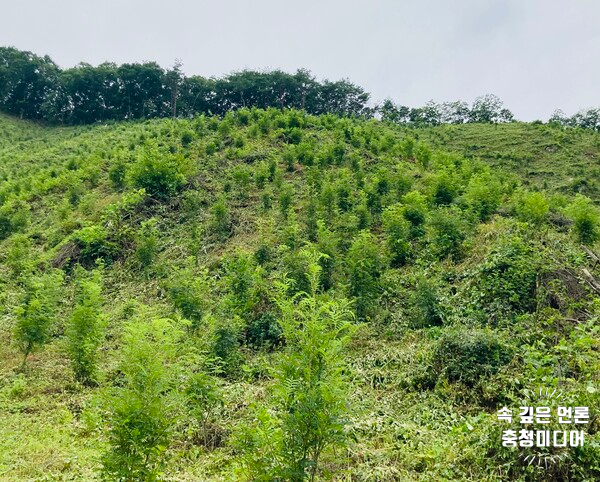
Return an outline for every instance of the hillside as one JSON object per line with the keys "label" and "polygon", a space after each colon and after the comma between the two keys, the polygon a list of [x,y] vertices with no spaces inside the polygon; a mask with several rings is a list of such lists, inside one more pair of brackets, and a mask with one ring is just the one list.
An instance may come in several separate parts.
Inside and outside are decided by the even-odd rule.
{"label": "hillside", "polygon": [[[46,127],[0,115],[0,440],[0,480],[167,480],[172,481],[287,480],[420,481],[443,480],[592,481],[600,478],[597,410],[600,384],[600,264],[593,256],[600,251],[599,169],[600,132],[521,123],[412,128],[296,111],[242,109],[219,118],[163,119],[77,127]],[[520,451],[501,446],[503,424],[495,413],[504,406],[517,409],[528,392],[542,387],[569,395],[569,405],[591,408],[584,446],[571,449],[567,458],[542,470],[519,457]],[[564,452],[546,447],[541,454],[558,456]]]}
{"label": "hillside", "polygon": [[436,147],[459,153],[466,157],[477,157],[494,167],[507,169],[518,174],[524,184],[531,185],[537,189],[545,189],[569,194],[580,193],[598,200],[600,195],[600,187],[597,182],[600,177],[600,138],[596,132],[583,129],[563,129],[543,124],[525,123],[509,123],[507,124],[475,124],[447,125],[420,130],[419,134],[426,141],[431,143]]}

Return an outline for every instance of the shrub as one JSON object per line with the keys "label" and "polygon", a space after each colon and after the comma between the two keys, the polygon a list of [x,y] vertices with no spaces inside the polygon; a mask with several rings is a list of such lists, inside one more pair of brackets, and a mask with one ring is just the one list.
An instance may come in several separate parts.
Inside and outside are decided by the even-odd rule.
{"label": "shrub", "polygon": [[480,330],[469,328],[456,328],[446,331],[439,339],[432,355],[434,369],[440,378],[453,382],[458,382],[472,388],[484,377],[494,374],[511,360],[511,351],[500,339],[496,334],[489,330]]}
{"label": "shrub", "polygon": [[134,188],[144,188],[148,195],[159,200],[166,200],[174,195],[185,183],[187,179],[186,174],[186,163],[184,157],[160,151],[156,145],[137,149],[136,161],[130,166],[127,174],[129,182]]}
{"label": "shrub", "polygon": [[211,345],[211,354],[216,363],[215,370],[216,372],[226,376],[234,376],[239,373],[242,365],[243,358],[240,351],[241,331],[238,326],[239,318],[232,321],[219,320],[219,322],[214,321],[211,331],[212,338]]}
{"label": "shrub", "polygon": [[194,332],[198,330],[209,308],[209,282],[207,269],[203,269],[200,273],[195,273],[189,267],[177,270],[167,286],[169,297],[173,306],[181,316],[190,322],[190,331]]}
{"label": "shrub", "polygon": [[405,219],[404,212],[405,208],[400,204],[395,204],[390,206],[383,212],[382,217],[383,229],[386,235],[389,249],[391,253],[391,258],[393,266],[400,266],[406,263],[410,255],[410,245],[409,240],[410,223]]}
{"label": "shrub", "polygon": [[185,392],[188,411],[198,425],[200,439],[203,446],[209,449],[215,448],[219,442],[219,437],[211,429],[211,425],[215,422],[214,418],[219,407],[223,405],[223,399],[215,379],[205,373],[200,372],[192,375],[188,380]]}
{"label": "shrub", "polygon": [[490,215],[496,211],[500,203],[502,194],[502,187],[499,181],[490,173],[486,172],[472,176],[463,197],[466,203],[472,211],[476,214],[479,219],[483,221],[488,219]]}
{"label": "shrub", "polygon": [[244,165],[238,165],[233,168],[232,172],[232,176],[234,184],[237,190],[237,195],[239,199],[246,199],[248,195],[248,190],[250,185],[251,177],[251,173],[248,167]]}
{"label": "shrub", "polygon": [[453,179],[447,172],[442,171],[434,177],[433,184],[433,202],[437,205],[448,205],[452,203],[457,194],[457,189]]}
{"label": "shrub", "polygon": [[25,281],[25,291],[20,303],[15,312],[16,316],[14,331],[14,338],[16,343],[23,355],[22,367],[24,368],[29,354],[43,346],[50,336],[52,326],[55,320],[55,314],[63,279],[63,271],[55,270],[45,274],[31,277]]}
{"label": "shrub", "polygon": [[429,224],[429,239],[430,247],[435,256],[441,259],[449,258],[453,260],[459,260],[463,253],[463,244],[467,235],[467,225],[464,219],[464,215],[459,209],[445,208],[440,208],[432,212]]}
{"label": "shrub", "polygon": [[308,257],[310,291],[289,298],[289,280],[284,279],[278,282],[276,302],[281,312],[280,322],[286,342],[286,348],[276,365],[271,395],[274,410],[269,414],[263,409],[255,407],[257,423],[242,429],[236,439],[236,445],[242,451],[244,464],[250,480],[281,480],[300,482],[308,478],[313,481],[319,469],[320,457],[327,448],[342,446],[346,436],[344,428],[349,411],[348,400],[349,383],[344,375],[345,367],[344,353],[352,330],[349,321],[351,314],[347,301],[323,298],[318,293],[319,277],[318,255],[304,252],[302,256]]}
{"label": "shrub", "polygon": [[96,260],[100,259],[109,264],[117,258],[120,254],[121,249],[117,243],[110,239],[109,232],[103,227],[98,225],[88,226],[77,231],[73,234],[73,238],[79,249],[79,261],[82,266],[87,267],[91,267],[95,266]]}
{"label": "shrub", "polygon": [[373,312],[377,301],[380,289],[379,280],[384,264],[377,241],[372,234],[366,231],[361,231],[354,239],[347,255],[349,290],[349,294],[355,301],[355,312],[358,319],[363,320],[368,319]]}
{"label": "shrub", "polygon": [[261,198],[261,206],[264,212],[265,211],[269,211],[272,207],[272,197],[270,193],[271,192],[266,191],[262,193]]}
{"label": "shrub", "polygon": [[426,198],[423,194],[417,191],[411,191],[404,195],[402,201],[405,207],[403,213],[404,217],[410,224],[410,233],[409,231],[410,238],[417,238],[422,236],[425,231],[424,226],[426,218],[427,209]]}
{"label": "shrub", "polygon": [[440,297],[435,282],[430,280],[423,276],[419,276],[416,281],[416,286],[411,298],[412,314],[411,326],[417,328],[436,326],[442,325],[444,318],[444,311],[440,301]]}
{"label": "shrub", "polygon": [[569,205],[566,210],[567,215],[573,220],[573,229],[579,241],[584,244],[592,244],[600,238],[600,215],[597,208],[594,204],[592,200],[578,193],[575,198]]}
{"label": "shrub", "polygon": [[212,231],[222,240],[226,239],[231,233],[231,221],[228,207],[224,196],[221,196],[213,205],[210,210],[211,216],[210,226]]}
{"label": "shrub", "polygon": [[17,200],[13,200],[1,207],[0,208],[0,242],[13,234],[23,230],[28,223],[29,213],[29,208],[23,201]]}
{"label": "shrub", "polygon": [[21,275],[28,272],[32,269],[34,264],[33,259],[30,258],[31,248],[31,241],[25,234],[18,234],[13,236],[8,245],[8,248],[6,256],[6,264],[10,269],[14,278],[18,278]]}
{"label": "shrub", "polygon": [[477,290],[473,292],[486,312],[504,313],[508,310],[519,312],[525,312],[534,310],[536,306],[536,285],[539,263],[535,250],[520,238],[516,237],[501,242],[498,246],[494,247],[481,263],[473,270],[472,277]]}
{"label": "shrub", "polygon": [[155,263],[155,260],[159,250],[159,246],[157,224],[157,220],[154,218],[143,222],[135,238],[136,246],[135,254],[137,262],[141,269],[146,270],[150,270]]}
{"label": "shrub", "polygon": [[521,220],[532,224],[535,226],[539,226],[547,221],[549,213],[549,204],[544,194],[539,192],[517,191],[513,197],[513,208],[517,217]]}
{"label": "shrub", "polygon": [[312,166],[314,163],[314,159],[315,155],[314,152],[314,148],[312,144],[307,142],[301,142],[296,148],[296,157],[301,165],[308,166]]}
{"label": "shrub", "polygon": [[342,212],[345,212],[351,209],[352,205],[352,189],[348,177],[344,176],[337,182],[336,187],[336,191],[337,205]]}
{"label": "shrub", "polygon": [[283,343],[283,337],[282,330],[278,322],[276,314],[271,311],[262,314],[257,318],[250,321],[247,326],[246,331],[245,338],[249,345],[258,349],[263,348],[272,349]]}
{"label": "shrub", "polygon": [[189,130],[185,130],[181,135],[181,142],[183,147],[188,147],[194,139],[194,135],[192,131]]}
{"label": "shrub", "polygon": [[125,185],[126,176],[127,170],[127,165],[124,160],[120,159],[116,159],[112,164],[108,172],[109,179],[114,189],[122,189]]}
{"label": "shrub", "polygon": [[279,196],[279,205],[280,211],[284,218],[287,218],[289,209],[290,209],[293,203],[293,188],[287,183],[281,190]]}
{"label": "shrub", "polygon": [[181,336],[168,319],[157,319],[147,321],[136,319],[128,325],[125,332],[120,369],[123,376],[122,385],[108,392],[106,402],[109,447],[102,457],[102,473],[108,480],[139,481],[156,481],[161,473],[164,460],[164,452],[169,446],[174,428],[174,402],[173,391],[174,371],[168,369],[167,364],[173,359],[176,352],[176,340]]}
{"label": "shrub", "polygon": [[96,381],[98,349],[103,339],[103,319],[101,311],[102,302],[101,293],[101,271],[96,271],[92,276],[86,276],[81,268],[77,273],[78,279],[76,286],[76,304],[66,329],[68,351],[76,380],[88,385]]}

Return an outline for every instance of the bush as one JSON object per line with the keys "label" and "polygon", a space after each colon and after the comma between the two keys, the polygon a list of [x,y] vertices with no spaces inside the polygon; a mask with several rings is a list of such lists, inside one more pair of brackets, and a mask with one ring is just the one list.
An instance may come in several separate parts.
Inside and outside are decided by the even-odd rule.
{"label": "bush", "polygon": [[210,306],[209,297],[209,285],[208,272],[205,268],[199,273],[195,273],[189,267],[176,271],[172,279],[168,284],[167,288],[169,297],[173,306],[181,316],[190,322],[190,331],[194,332],[198,330]]}
{"label": "bush", "polygon": [[513,208],[515,213],[520,220],[530,223],[535,226],[539,226],[547,221],[549,213],[549,204],[544,194],[539,192],[530,192],[521,190],[515,193],[513,197]]}
{"label": "bush", "polygon": [[140,268],[144,270],[151,270],[155,263],[155,260],[159,250],[159,246],[157,224],[157,220],[154,218],[143,222],[135,238],[136,244],[136,249],[135,254],[137,262]]}
{"label": "bush", "polygon": [[225,198],[222,196],[214,203],[210,210],[211,214],[211,219],[210,223],[211,229],[220,239],[225,240],[231,233],[231,221],[228,207],[227,206]]}
{"label": "bush", "polygon": [[122,189],[125,185],[126,176],[127,170],[127,165],[124,160],[120,159],[116,159],[112,164],[108,172],[108,176],[114,189]]}
{"label": "bush", "polygon": [[434,369],[440,378],[453,382],[459,382],[468,387],[473,387],[484,377],[494,374],[511,360],[511,351],[491,330],[480,330],[468,328],[457,328],[447,331],[439,338],[432,357]]}
{"label": "bush", "polygon": [[428,236],[431,250],[439,259],[449,258],[456,261],[462,257],[463,251],[463,243],[467,236],[467,225],[464,219],[464,215],[459,209],[445,208],[440,208],[432,212],[429,224]]}
{"label": "bush", "polygon": [[23,354],[22,368],[24,368],[29,354],[43,346],[50,336],[52,326],[55,320],[55,314],[63,280],[63,271],[55,270],[46,274],[29,278],[25,283],[25,291],[21,301],[15,312],[16,316],[14,331],[14,338],[17,345]]}
{"label": "bush", "polygon": [[257,318],[250,321],[246,329],[245,338],[249,345],[255,348],[259,349],[263,348],[272,349],[282,344],[284,340],[283,337],[282,330],[278,322],[275,313],[268,311]]}
{"label": "bush", "polygon": [[453,179],[448,173],[442,171],[434,177],[433,186],[433,202],[437,205],[448,205],[452,203],[457,194],[457,189]]}
{"label": "bush", "polygon": [[293,189],[288,183],[281,190],[279,196],[279,205],[280,211],[283,217],[287,218],[288,214],[288,210],[292,207],[293,203]]}
{"label": "bush", "polygon": [[440,297],[435,282],[430,280],[423,276],[419,276],[416,281],[416,286],[411,298],[412,313],[412,318],[410,324],[413,328],[418,328],[436,326],[442,325],[444,318],[444,311],[440,301]]}
{"label": "bush", "polygon": [[17,200],[6,204],[0,208],[0,242],[13,234],[23,230],[28,225],[29,212],[29,208],[24,202]]}
{"label": "bush", "polygon": [[200,439],[203,446],[209,449],[215,448],[219,442],[219,436],[211,430],[211,426],[215,421],[215,416],[219,407],[223,405],[223,399],[215,379],[207,374],[200,372],[192,375],[188,380],[185,392],[188,410],[198,425]]}
{"label": "bush", "polygon": [[81,268],[77,273],[78,279],[76,286],[76,305],[66,329],[68,351],[76,379],[82,383],[87,384],[96,382],[98,349],[103,339],[103,319],[101,311],[102,302],[101,293],[101,271],[96,271],[92,276],[86,276]]}
{"label": "bush", "polygon": [[402,201],[405,207],[403,213],[404,217],[410,224],[410,232],[409,234],[411,239],[421,237],[425,231],[424,227],[425,223],[427,210],[426,197],[421,193],[417,191],[411,191],[404,195]]}
{"label": "bush", "polygon": [[472,176],[463,197],[466,203],[469,207],[477,216],[480,220],[485,221],[496,211],[500,203],[502,195],[502,187],[499,181],[491,173],[486,172]]}
{"label": "bush", "polygon": [[289,297],[289,280],[278,281],[276,302],[281,312],[280,321],[287,347],[275,366],[275,378],[271,391],[273,410],[269,413],[263,408],[255,407],[257,423],[247,426],[238,433],[235,446],[243,453],[243,461],[250,480],[284,480],[292,482],[300,482],[308,478],[314,480],[319,468],[320,456],[330,447],[341,447],[347,435],[344,429],[349,411],[348,403],[349,383],[344,374],[346,367],[344,355],[352,328],[349,322],[351,315],[346,301],[322,298],[317,292],[320,275],[317,255],[304,252],[300,255],[308,259],[309,292]]}
{"label": "bush", "polygon": [[362,231],[354,239],[347,255],[349,287],[349,294],[355,301],[355,309],[356,317],[360,320],[368,319],[372,314],[376,305],[380,290],[379,279],[384,265],[384,261],[380,253],[380,249],[376,240],[373,235],[366,231]]}
{"label": "bush", "polygon": [[478,298],[481,306],[487,313],[505,314],[508,310],[516,312],[526,312],[533,311],[536,306],[536,286],[539,264],[538,257],[534,249],[519,238],[505,240],[495,247],[475,269],[471,275],[476,287],[472,294]]}
{"label": "bush", "polygon": [[579,241],[584,244],[594,244],[600,237],[600,215],[597,208],[594,204],[592,200],[578,193],[572,203],[570,203],[566,210],[567,215],[573,220],[573,229]]}
{"label": "bush", "polygon": [[410,255],[410,245],[409,241],[410,223],[405,219],[404,212],[405,208],[400,204],[395,204],[390,206],[383,212],[382,217],[383,229],[386,235],[388,244],[392,258],[392,264],[395,266],[401,266],[406,263]]}
{"label": "bush", "polygon": [[100,259],[109,264],[116,259],[120,255],[121,249],[117,243],[111,240],[108,231],[103,227],[98,225],[88,226],[77,231],[73,234],[73,238],[79,249],[79,261],[81,265],[88,268],[95,266],[96,260]]}
{"label": "bush", "polygon": [[130,167],[127,174],[130,185],[136,188],[144,188],[147,194],[156,199],[164,201],[176,194],[179,190],[187,181],[186,170],[186,163],[183,157],[165,152],[161,152],[156,145],[145,147],[137,150],[136,160]]}
{"label": "bush", "polygon": [[120,370],[123,376],[122,386],[108,392],[106,403],[109,447],[102,457],[102,473],[108,480],[137,481],[156,481],[162,471],[165,451],[169,446],[174,428],[174,408],[173,385],[175,373],[166,366],[173,359],[176,352],[176,341],[181,336],[168,319],[155,319],[149,322],[137,319],[126,327]]}
{"label": "bush", "polygon": [[236,376],[240,372],[243,360],[242,354],[240,351],[241,331],[238,326],[239,318],[232,321],[227,321],[221,320],[217,323],[213,324],[211,332],[212,337],[211,348],[211,354],[216,363],[215,371],[225,376]]}

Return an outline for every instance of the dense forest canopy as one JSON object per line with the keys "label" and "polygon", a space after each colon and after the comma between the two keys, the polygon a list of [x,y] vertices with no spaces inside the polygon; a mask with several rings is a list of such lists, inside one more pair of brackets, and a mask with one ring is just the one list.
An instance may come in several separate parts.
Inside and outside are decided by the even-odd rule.
{"label": "dense forest canopy", "polygon": [[[328,113],[345,116],[366,117],[378,117],[385,121],[416,126],[433,126],[443,124],[510,122],[514,117],[498,97],[488,94],[477,98],[470,107],[465,101],[438,103],[431,101],[422,107],[412,108],[396,104],[389,99],[375,105],[370,104],[370,94],[360,87],[345,79],[336,81],[318,81],[309,71],[301,69],[292,74],[278,70],[268,71],[243,70],[220,78],[206,78],[199,76],[184,76],[177,61],[171,69],[165,69],[154,62],[117,64],[104,63],[97,66],[81,63],[73,68],[61,69],[47,56],[42,57],[10,47],[0,47],[0,111],[26,118],[64,124],[86,124],[103,121],[141,119],[172,116],[189,117],[199,114],[223,115],[229,111],[245,107],[267,108],[271,107],[301,109],[313,115]],[[568,117],[558,110],[551,118],[549,122],[600,130],[600,109],[590,109]]]}

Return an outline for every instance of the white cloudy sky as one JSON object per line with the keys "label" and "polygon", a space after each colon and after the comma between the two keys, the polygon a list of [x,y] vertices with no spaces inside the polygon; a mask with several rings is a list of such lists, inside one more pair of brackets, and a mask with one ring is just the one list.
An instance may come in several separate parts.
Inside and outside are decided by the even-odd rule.
{"label": "white cloudy sky", "polygon": [[495,93],[521,120],[547,119],[556,107],[570,114],[582,108],[600,106],[600,0],[305,0],[301,1],[271,0],[53,0],[2,0],[0,7],[0,44],[49,55],[62,67],[72,66],[81,61],[92,63],[155,60],[165,67],[172,65],[175,58],[181,58],[185,74],[219,75],[246,68],[280,68],[291,72],[302,66],[309,69],[319,78],[348,78],[372,93],[374,101],[389,97],[402,104],[418,107],[431,99],[441,101],[461,99],[471,101],[480,94]]}

